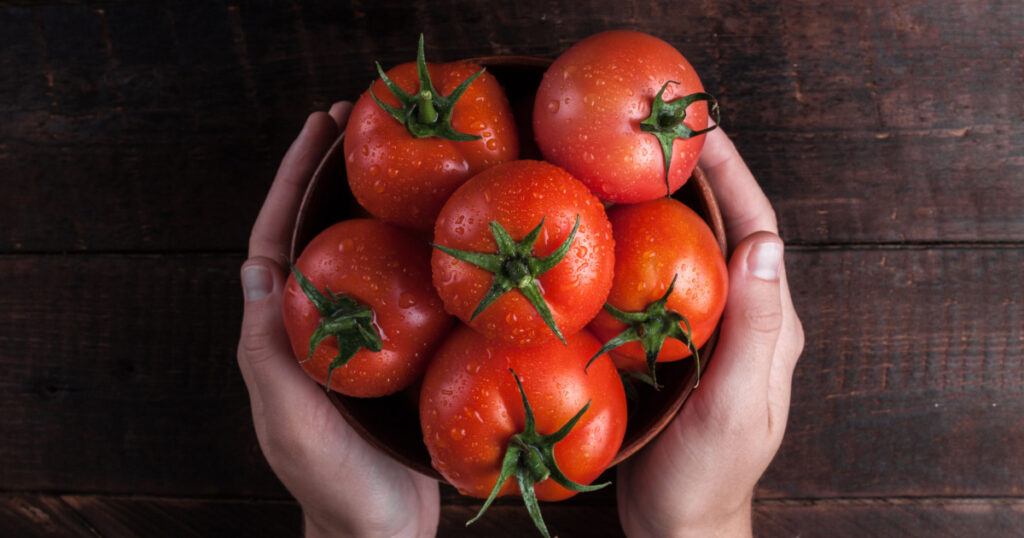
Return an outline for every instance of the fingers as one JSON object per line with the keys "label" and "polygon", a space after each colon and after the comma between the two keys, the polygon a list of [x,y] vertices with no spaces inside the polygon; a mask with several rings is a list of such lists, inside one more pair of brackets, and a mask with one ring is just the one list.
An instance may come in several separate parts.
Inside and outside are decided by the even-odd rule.
{"label": "fingers", "polygon": [[732,142],[722,130],[718,128],[708,133],[706,141],[700,157],[700,165],[708,177],[722,211],[730,245],[734,245],[740,240],[757,231],[778,232],[775,214],[769,202]]}
{"label": "fingers", "polygon": [[729,265],[730,290],[723,318],[720,339],[709,369],[707,382],[712,385],[707,390],[732,402],[724,407],[731,407],[741,402],[747,402],[763,410],[768,397],[769,376],[783,321],[782,303],[780,294],[783,244],[778,236],[769,232],[758,232],[742,241],[735,250]]}
{"label": "fingers", "polygon": [[301,400],[305,395],[320,391],[318,385],[304,373],[295,359],[282,321],[282,297],[286,277],[279,263],[263,256],[248,259],[242,266],[241,273],[245,302],[241,333],[238,350],[238,362],[250,394],[254,418],[258,429],[263,428],[262,419],[265,409],[285,408],[285,400],[292,398]]}
{"label": "fingers", "polygon": [[345,101],[341,101],[333,104],[328,113],[335,121],[339,131],[344,131],[348,118],[353,107],[352,103]]}
{"label": "fingers", "polygon": [[323,111],[311,114],[304,127],[283,158],[274,181],[252,230],[249,242],[249,257],[262,256],[277,260],[286,256],[296,213],[307,185],[322,157],[338,135],[338,126],[334,117]]}

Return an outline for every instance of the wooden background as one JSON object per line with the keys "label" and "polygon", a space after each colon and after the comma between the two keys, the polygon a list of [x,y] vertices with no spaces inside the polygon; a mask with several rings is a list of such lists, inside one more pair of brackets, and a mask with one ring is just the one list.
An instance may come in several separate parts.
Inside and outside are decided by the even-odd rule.
{"label": "wooden background", "polygon": [[[501,52],[552,57],[580,38],[608,28],[634,28],[661,36],[684,52],[722,103],[723,121],[778,210],[796,306],[807,328],[807,348],[796,371],[790,424],[783,447],[756,491],[755,530],[761,536],[1013,536],[1024,530],[1024,18],[1019,0],[746,1],[475,2],[470,0],[245,3],[197,2],[0,2],[0,536],[294,536],[300,532],[300,511],[262,461],[234,357],[242,306],[238,276],[251,226],[280,158],[309,112],[358,95],[372,78],[374,58],[389,66],[413,58],[417,32],[426,33],[429,58],[440,61]],[[545,508],[549,524],[563,536],[618,536],[613,493],[603,491]],[[506,501],[468,531],[461,525],[478,505],[445,488],[441,536],[531,535],[525,511]]]}

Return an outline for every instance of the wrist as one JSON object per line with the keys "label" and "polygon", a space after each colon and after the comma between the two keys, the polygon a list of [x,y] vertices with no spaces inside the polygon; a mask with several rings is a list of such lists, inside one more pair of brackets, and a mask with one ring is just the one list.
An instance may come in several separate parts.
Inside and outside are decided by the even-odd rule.
{"label": "wrist", "polygon": [[752,536],[752,500],[730,513],[710,518],[705,521],[695,522],[680,529],[673,536],[680,538],[697,537],[713,537],[746,538]]}
{"label": "wrist", "polygon": [[733,508],[722,510],[709,511],[696,518],[683,517],[671,522],[664,522],[660,524],[647,518],[622,523],[625,534],[631,538],[660,538],[668,536],[675,538],[701,537],[746,538],[752,536],[752,495],[744,502]]}
{"label": "wrist", "polygon": [[413,538],[429,538],[436,535],[436,529],[408,529],[396,532],[380,529],[376,531],[369,530],[355,525],[351,525],[339,521],[332,524],[324,524],[317,520],[311,518],[309,514],[304,512],[303,516],[304,538],[331,538],[352,536],[367,537],[374,537],[378,536],[385,537],[399,536]]}

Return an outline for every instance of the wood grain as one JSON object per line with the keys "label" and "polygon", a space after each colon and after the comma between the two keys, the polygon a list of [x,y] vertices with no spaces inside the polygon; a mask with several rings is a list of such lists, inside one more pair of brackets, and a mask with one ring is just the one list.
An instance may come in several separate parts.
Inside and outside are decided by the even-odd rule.
{"label": "wood grain", "polygon": [[[53,496],[32,494],[0,495],[0,535],[29,538],[57,536],[78,537],[209,537],[247,535],[268,536],[299,536],[301,531],[301,511],[295,502],[80,495]],[[789,537],[934,536],[983,536],[995,538],[1017,536],[1024,521],[1024,502],[1020,499],[917,499],[887,498],[868,500],[826,499],[818,501],[755,501],[753,524],[756,537]],[[441,510],[438,537],[480,537],[533,536],[536,531],[522,507],[501,504],[493,506],[484,517],[468,527],[464,523],[476,513],[478,505],[448,505]],[[618,537],[623,536],[613,504],[579,505],[547,502],[543,507],[546,524],[557,536]]]}
{"label": "wood grain", "polygon": [[[1018,536],[1024,523],[1024,283],[1024,107],[1023,9],[1013,1],[866,0],[855,4],[804,1],[596,2],[481,2],[473,0],[236,3],[224,1],[0,2],[0,276],[0,434],[0,536],[161,536],[300,535],[300,512],[263,460],[252,431],[247,396],[234,360],[241,312],[238,272],[251,225],[281,157],[308,113],[359,95],[375,75],[373,59],[388,67],[414,58],[416,33],[426,34],[428,59],[438,61],[490,54],[555,55],[586,35],[613,28],[635,28],[663,37],[683,51],[723,106],[723,122],[777,210],[796,304],[807,331],[807,348],[796,371],[789,428],[781,450],[757,488],[753,522],[758,536]],[[499,500],[487,517],[468,529],[463,525],[480,504],[443,488],[440,536],[531,536],[533,526],[512,499]],[[549,525],[560,536],[620,536],[612,488],[545,508]]]}
{"label": "wood grain", "polygon": [[[663,17],[666,6],[627,1],[603,10],[560,1],[536,12],[516,4],[486,7],[467,1],[444,1],[428,10],[410,10],[385,2],[338,5],[331,3],[278,4],[260,9],[210,2],[166,6],[144,3],[0,8],[0,33],[13,45],[0,48],[0,65],[7,74],[0,88],[0,177],[19,187],[0,201],[0,252],[111,251],[223,251],[240,249],[278,161],[306,115],[339,99],[356,97],[372,78],[374,58],[389,66],[412,58],[416,29],[428,34],[431,58],[452,59],[499,52],[553,56],[580,38],[609,27],[636,26],[662,37],[682,48],[723,103],[725,127],[733,133],[783,217],[785,239],[800,244],[949,241],[1024,241],[1024,182],[1022,111],[1014,103],[1024,87],[1017,39],[1024,31],[1024,12],[997,0],[946,9],[908,0],[895,8],[875,0],[857,6],[760,2],[688,3],[673,7],[674,17]],[[701,23],[682,27],[673,21],[691,18]]]}
{"label": "wood grain", "polygon": [[[4,315],[0,337],[0,367],[4,371],[0,428],[8,441],[0,445],[0,484],[8,490],[77,491],[118,494],[286,497],[263,462],[251,430],[246,394],[233,359],[241,308],[235,256],[26,256],[0,257],[0,270],[9,285],[0,305]],[[758,489],[759,496],[770,498],[901,496],[1024,496],[1024,459],[1024,335],[1019,268],[1024,265],[1024,248],[930,248],[926,249],[790,250],[787,254],[795,301],[807,329],[807,348],[796,373],[790,426],[783,447]],[[51,361],[23,358],[68,357]]]}

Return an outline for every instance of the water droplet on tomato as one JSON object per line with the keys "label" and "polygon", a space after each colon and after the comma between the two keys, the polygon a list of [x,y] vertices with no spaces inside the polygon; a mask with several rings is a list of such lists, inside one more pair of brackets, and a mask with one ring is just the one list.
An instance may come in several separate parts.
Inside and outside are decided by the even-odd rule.
{"label": "water droplet on tomato", "polygon": [[382,193],[385,191],[386,187],[385,183],[381,180],[378,180],[373,183],[373,187],[376,193]]}
{"label": "water droplet on tomato", "polygon": [[452,428],[449,433],[450,437],[454,440],[460,440],[464,438],[466,434],[466,430],[458,428]]}
{"label": "water droplet on tomato", "polygon": [[364,156],[368,156],[370,151],[369,145],[368,144],[364,144],[361,149],[361,151]]}
{"label": "water droplet on tomato", "polygon": [[377,175],[380,171],[380,167],[377,165],[372,165],[369,169],[368,171],[370,175]]}
{"label": "water droplet on tomato", "polygon": [[513,312],[508,312],[505,318],[505,321],[510,324],[515,324],[518,320],[518,319],[517,315]]}
{"label": "water droplet on tomato", "polygon": [[595,158],[594,154],[590,152],[586,152],[583,154],[583,158],[585,162],[590,163],[594,162]]}
{"label": "water droplet on tomato", "polygon": [[388,172],[388,176],[391,178],[396,178],[399,174],[399,170],[396,168],[389,168]]}
{"label": "water droplet on tomato", "polygon": [[399,306],[402,308],[409,308],[415,306],[417,302],[415,297],[412,293],[406,292],[400,295],[399,302]]}
{"label": "water droplet on tomato", "polygon": [[471,129],[479,131],[484,129],[488,126],[484,122],[478,120],[471,125]]}
{"label": "water droplet on tomato", "polygon": [[498,141],[492,138],[486,141],[486,148],[493,151],[497,149],[499,145]]}
{"label": "water droplet on tomato", "polygon": [[560,107],[558,100],[551,100],[547,105],[547,109],[549,113],[553,114],[557,113]]}
{"label": "water droplet on tomato", "polygon": [[338,248],[339,252],[347,252],[345,251],[351,252],[354,246],[354,241],[350,238],[345,238],[339,243]]}

